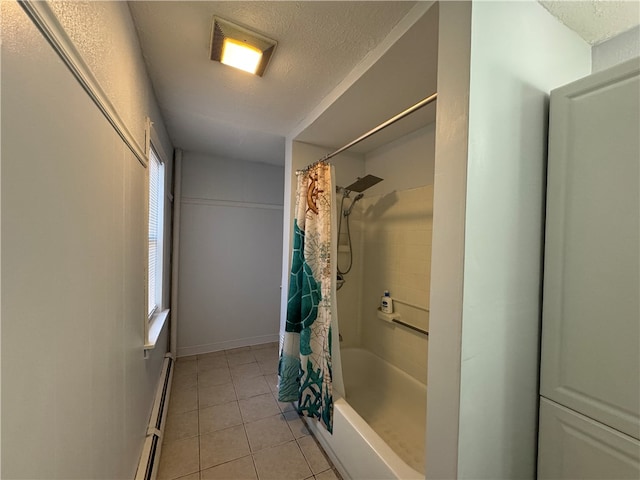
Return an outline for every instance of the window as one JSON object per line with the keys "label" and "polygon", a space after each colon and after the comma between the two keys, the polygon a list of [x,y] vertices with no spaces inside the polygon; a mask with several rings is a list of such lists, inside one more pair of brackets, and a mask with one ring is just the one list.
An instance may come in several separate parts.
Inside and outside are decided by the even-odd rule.
{"label": "window", "polygon": [[154,315],[162,311],[163,281],[163,237],[164,230],[163,226],[164,212],[164,166],[160,161],[153,147],[151,147],[149,153],[149,198],[148,202],[149,208],[148,243],[148,279],[147,290],[148,294],[147,313],[150,321]]}
{"label": "window", "polygon": [[148,178],[148,226],[141,225],[141,228],[148,228],[148,267],[146,285],[146,302],[145,316],[140,320],[144,322],[144,346],[145,358],[149,358],[146,351],[154,349],[169,316],[169,306],[163,288],[170,279],[170,268],[164,261],[171,244],[171,223],[164,221],[167,213],[166,209],[171,209],[172,198],[169,191],[165,191],[166,177],[171,175],[171,159],[164,149],[150,119],[147,118],[145,151],[148,159],[146,171]]}

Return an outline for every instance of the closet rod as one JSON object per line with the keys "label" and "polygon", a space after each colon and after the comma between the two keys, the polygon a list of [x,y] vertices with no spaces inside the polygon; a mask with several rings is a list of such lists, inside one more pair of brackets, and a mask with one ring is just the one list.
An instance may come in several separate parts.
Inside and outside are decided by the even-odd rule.
{"label": "closet rod", "polygon": [[321,159],[306,167],[303,171],[305,171],[317,164],[325,161],[337,155],[361,142],[371,136],[423,107],[431,103],[437,99],[437,93],[435,93],[430,96],[425,98],[417,103],[384,122],[347,144],[335,151],[326,155]]}

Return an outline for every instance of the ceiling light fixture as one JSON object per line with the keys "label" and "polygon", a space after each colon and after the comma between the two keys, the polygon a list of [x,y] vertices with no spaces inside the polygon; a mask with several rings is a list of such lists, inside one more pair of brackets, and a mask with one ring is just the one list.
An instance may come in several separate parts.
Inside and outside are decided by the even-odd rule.
{"label": "ceiling light fixture", "polygon": [[262,77],[277,44],[277,42],[257,33],[251,31],[246,28],[215,16],[212,29],[210,59],[248,72]]}

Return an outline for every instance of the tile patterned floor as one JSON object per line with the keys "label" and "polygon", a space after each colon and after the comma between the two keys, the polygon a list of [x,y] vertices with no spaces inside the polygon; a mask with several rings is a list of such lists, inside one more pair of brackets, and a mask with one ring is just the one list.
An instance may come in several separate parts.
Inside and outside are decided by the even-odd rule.
{"label": "tile patterned floor", "polygon": [[340,478],[290,403],[278,403],[276,394],[278,357],[277,342],[253,347],[246,347],[190,357],[178,358],[175,369],[158,476],[158,480],[206,480],[210,479],[241,480],[335,480]]}

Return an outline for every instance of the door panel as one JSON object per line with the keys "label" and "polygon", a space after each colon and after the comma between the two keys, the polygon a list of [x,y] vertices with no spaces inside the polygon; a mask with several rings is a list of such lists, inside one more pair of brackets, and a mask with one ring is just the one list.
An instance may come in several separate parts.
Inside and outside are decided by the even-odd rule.
{"label": "door panel", "polygon": [[640,162],[639,120],[640,114],[640,61],[635,60],[553,91],[551,97],[543,322],[541,385],[542,395],[635,438],[640,438]]}
{"label": "door panel", "polygon": [[539,467],[538,479],[579,479],[583,480],[636,479],[640,478],[640,442],[617,431],[543,398],[540,407]]}

